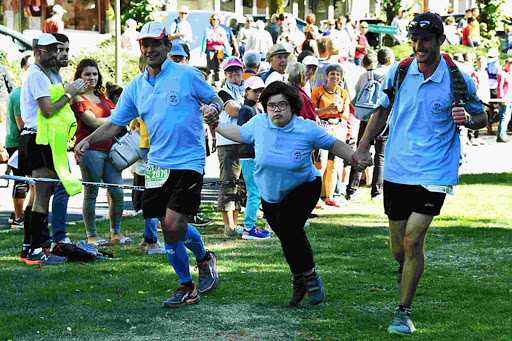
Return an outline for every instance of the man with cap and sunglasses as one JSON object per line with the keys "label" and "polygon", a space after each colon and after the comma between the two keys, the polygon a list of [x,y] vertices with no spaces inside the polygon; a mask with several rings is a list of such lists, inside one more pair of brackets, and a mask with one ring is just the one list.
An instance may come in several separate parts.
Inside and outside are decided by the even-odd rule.
{"label": "man with cap and sunglasses", "polygon": [[388,329],[388,333],[409,334],[415,330],[411,317],[411,306],[424,269],[424,251],[426,234],[434,216],[439,215],[447,193],[451,194],[458,181],[458,171],[461,147],[457,126],[461,125],[473,129],[485,127],[487,118],[477,97],[474,82],[466,73],[460,72],[467,86],[468,101],[456,104],[452,92],[450,69],[446,60],[441,56],[440,47],[445,39],[442,21],[437,15],[427,12],[416,16],[408,27],[414,55],[401,86],[396,91],[393,102],[392,94],[386,90],[392,89],[399,64],[392,65],[383,82],[380,107],[370,120],[353,158],[353,163],[361,171],[372,161],[369,149],[371,142],[385,125],[389,116],[389,135],[385,153],[384,174],[384,208],[389,220],[390,246],[392,255],[399,265],[399,287],[400,299],[392,323]]}
{"label": "man with cap and sunglasses", "polygon": [[[37,123],[38,109],[46,119],[59,112],[74,96],[86,92],[86,83],[81,79],[64,86],[65,94],[56,102],[51,103],[49,87],[52,83],[50,79],[50,69],[57,65],[58,45],[65,45],[58,41],[52,34],[44,33],[34,40],[34,50],[35,63],[30,67],[22,84],[20,102],[21,116],[24,123],[24,127],[21,133],[19,148],[19,170],[21,174],[39,178],[54,178],[56,174],[50,145],[42,145],[36,144]],[[53,265],[65,263],[65,258],[52,255],[42,248],[41,237],[54,185],[50,182],[35,182],[35,195],[29,199],[25,212],[25,220],[23,248],[20,254],[20,261],[30,264],[43,265]]]}
{"label": "man with cap and sunglasses", "polygon": [[[146,171],[146,189],[143,195],[143,214],[145,219],[159,218],[162,225],[166,252],[170,262],[177,274],[181,284],[172,297],[164,302],[164,307],[172,308],[199,303],[199,294],[206,294],[214,290],[218,284],[215,254],[206,250],[198,230],[188,223],[191,216],[195,215],[199,207],[205,159],[203,120],[201,114],[215,114],[221,111],[222,102],[197,69],[181,64],[174,63],[168,55],[172,46],[164,25],[158,22],[149,22],[144,25],[138,38],[141,53],[147,60],[147,67],[145,72],[137,76],[127,84],[108,123],[99,128],[75,147],[75,158],[79,161],[89,146],[106,140],[118,134],[131,120],[140,116],[146,124],[151,142]],[[199,272],[199,286],[193,284],[189,268],[189,259],[187,248],[195,255]]]}

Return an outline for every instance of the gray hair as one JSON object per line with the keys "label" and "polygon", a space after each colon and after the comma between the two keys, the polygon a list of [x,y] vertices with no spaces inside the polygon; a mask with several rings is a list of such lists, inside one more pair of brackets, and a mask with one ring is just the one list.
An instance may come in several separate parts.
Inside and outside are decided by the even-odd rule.
{"label": "gray hair", "polygon": [[246,68],[253,69],[257,69],[259,66],[261,61],[261,57],[259,53],[254,51],[249,51],[244,54],[243,61]]}
{"label": "gray hair", "polygon": [[289,82],[297,86],[302,86],[304,85],[300,83],[306,78],[306,68],[302,63],[296,62],[295,62],[288,68],[289,76],[288,78]]}

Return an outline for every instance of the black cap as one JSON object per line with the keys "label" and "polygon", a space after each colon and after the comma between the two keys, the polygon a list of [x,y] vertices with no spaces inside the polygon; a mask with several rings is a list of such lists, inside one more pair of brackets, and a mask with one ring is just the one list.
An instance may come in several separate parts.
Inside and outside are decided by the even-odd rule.
{"label": "black cap", "polygon": [[[421,35],[428,39],[431,39],[437,36],[444,34],[444,29],[442,20],[439,16],[431,12],[427,12],[417,15],[409,25],[408,35],[417,34]],[[429,25],[427,24],[425,28],[419,23],[427,22],[431,24]]]}

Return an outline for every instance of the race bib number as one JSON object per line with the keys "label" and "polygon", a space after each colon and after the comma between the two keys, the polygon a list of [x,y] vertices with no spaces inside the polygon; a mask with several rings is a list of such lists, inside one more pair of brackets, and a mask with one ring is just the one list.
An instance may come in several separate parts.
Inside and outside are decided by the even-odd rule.
{"label": "race bib number", "polygon": [[454,195],[453,188],[453,186],[445,185],[422,185],[422,187],[423,187],[429,191],[432,192],[442,193],[450,195]]}
{"label": "race bib number", "polygon": [[151,165],[147,165],[145,175],[145,188],[148,189],[154,188],[158,188],[162,187],[169,177],[170,171],[169,169],[162,168],[158,166]]}

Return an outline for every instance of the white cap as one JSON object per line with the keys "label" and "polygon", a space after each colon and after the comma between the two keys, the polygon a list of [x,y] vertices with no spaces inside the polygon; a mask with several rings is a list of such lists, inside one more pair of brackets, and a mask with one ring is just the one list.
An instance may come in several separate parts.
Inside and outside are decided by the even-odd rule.
{"label": "white cap", "polygon": [[318,59],[316,57],[312,56],[307,56],[303,59],[302,64],[307,66],[308,65],[314,65],[318,67],[319,66]]}
{"label": "white cap", "polygon": [[54,13],[63,14],[67,13],[67,10],[66,10],[60,5],[57,4],[52,7],[52,12]]}
{"label": "white cap", "polygon": [[33,47],[40,46],[46,46],[56,44],[64,45],[64,43],[60,42],[51,34],[47,33],[43,33],[35,39],[33,41]]}
{"label": "white cap", "polygon": [[185,6],[181,6],[179,10],[179,13],[190,13],[189,7]]}
{"label": "white cap", "polygon": [[490,58],[494,58],[499,56],[500,54],[498,48],[494,47],[488,50],[487,56]]}
{"label": "white cap", "polygon": [[261,77],[254,75],[245,80],[245,88],[248,89],[258,89],[265,88],[265,85]]}
{"label": "white cap", "polygon": [[158,22],[148,22],[143,26],[137,39],[137,41],[148,38],[155,39],[161,39],[167,34],[166,31],[165,27],[162,23]]}

